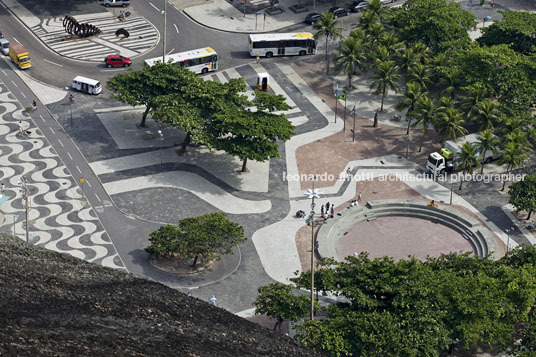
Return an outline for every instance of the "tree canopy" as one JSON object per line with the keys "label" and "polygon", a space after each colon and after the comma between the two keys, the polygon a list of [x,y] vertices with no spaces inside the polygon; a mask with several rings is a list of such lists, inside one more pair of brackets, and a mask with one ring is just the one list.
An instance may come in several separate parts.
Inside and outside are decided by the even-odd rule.
{"label": "tree canopy", "polygon": [[490,46],[502,44],[509,45],[512,50],[527,55],[536,53],[536,14],[522,11],[498,11],[502,16],[502,20],[494,22],[489,26],[482,29],[483,35],[476,40],[482,45]]}
{"label": "tree canopy", "polygon": [[531,214],[536,210],[536,175],[532,174],[526,176],[520,181],[512,183],[509,188],[508,192],[510,196],[509,203],[513,205],[517,210],[523,210],[529,213],[527,219],[530,219]]}

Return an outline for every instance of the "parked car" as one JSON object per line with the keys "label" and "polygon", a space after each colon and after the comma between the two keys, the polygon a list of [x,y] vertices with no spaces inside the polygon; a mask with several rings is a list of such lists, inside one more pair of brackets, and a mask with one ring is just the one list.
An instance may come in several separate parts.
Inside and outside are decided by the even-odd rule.
{"label": "parked car", "polygon": [[391,4],[389,3],[393,3],[396,1],[394,0],[380,0],[380,2],[382,5]]}
{"label": "parked car", "polygon": [[306,23],[310,25],[314,24],[321,16],[320,14],[316,13],[310,13],[306,16],[305,21]]}
{"label": "parked car", "polygon": [[366,0],[355,0],[357,1],[353,1],[349,7],[349,8],[351,12],[358,12],[359,10],[358,8],[356,11],[356,7],[361,3],[366,2]]}
{"label": "parked car", "polygon": [[329,9],[329,12],[333,13],[335,18],[341,17],[344,16],[348,16],[348,15],[350,11],[349,9],[337,7],[333,7]]}
{"label": "parked car", "polygon": [[111,7],[109,6],[116,7],[126,7],[130,5],[130,0],[104,0],[102,4],[106,7]]}
{"label": "parked car", "polygon": [[369,1],[361,1],[363,2],[359,2],[352,10],[356,12],[363,11],[368,8],[369,3],[367,2]]}
{"label": "parked car", "polygon": [[0,38],[3,38],[4,37],[1,31],[0,32]]}
{"label": "parked car", "polygon": [[0,52],[2,52],[5,56],[9,55],[9,48],[10,42],[6,39],[4,38],[0,38]]}
{"label": "parked car", "polygon": [[107,56],[106,56],[104,61],[106,64],[108,68],[115,67],[127,67],[131,65],[131,61],[129,58],[119,55],[109,55]]}

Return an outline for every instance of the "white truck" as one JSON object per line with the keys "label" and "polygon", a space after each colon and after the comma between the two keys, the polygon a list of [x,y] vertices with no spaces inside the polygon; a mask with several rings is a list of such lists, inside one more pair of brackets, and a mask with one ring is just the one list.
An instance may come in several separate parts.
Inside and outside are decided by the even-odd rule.
{"label": "white truck", "polygon": [[[456,141],[446,141],[443,148],[440,151],[440,153],[434,152],[429,155],[426,165],[426,172],[435,176],[451,172],[455,169],[453,163],[457,153],[461,151],[462,143],[469,142],[478,145],[478,139],[480,135],[479,133],[474,133],[460,138]],[[487,150],[483,157],[480,155],[480,151],[477,152],[478,159],[485,163],[488,163],[495,159],[500,158],[498,151],[496,155],[492,150]]]}

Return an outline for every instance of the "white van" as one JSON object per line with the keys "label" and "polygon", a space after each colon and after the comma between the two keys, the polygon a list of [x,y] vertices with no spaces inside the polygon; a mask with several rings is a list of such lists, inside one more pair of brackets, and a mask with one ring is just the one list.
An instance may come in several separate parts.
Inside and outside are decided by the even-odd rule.
{"label": "white van", "polygon": [[126,7],[130,5],[130,1],[128,0],[104,0],[102,4],[106,7],[111,7],[109,6],[115,7],[119,6],[124,7]]}
{"label": "white van", "polygon": [[102,87],[99,81],[80,76],[78,76],[73,79],[72,86],[72,88],[77,90],[83,92],[96,95],[102,92]]}
{"label": "white van", "polygon": [[10,43],[7,39],[3,38],[0,38],[0,52],[7,56],[8,54],[9,56],[9,47]]}

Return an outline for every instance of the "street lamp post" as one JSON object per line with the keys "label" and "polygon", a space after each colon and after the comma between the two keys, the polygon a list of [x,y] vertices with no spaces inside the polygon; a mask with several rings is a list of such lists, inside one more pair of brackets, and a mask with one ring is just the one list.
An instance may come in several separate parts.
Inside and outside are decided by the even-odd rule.
{"label": "street lamp post", "polygon": [[315,206],[314,199],[320,197],[320,192],[314,188],[314,184],[316,179],[316,175],[313,179],[312,189],[308,189],[305,195],[312,199],[311,204],[311,210],[310,215],[306,221],[311,223],[311,280],[310,303],[311,301],[310,310],[310,320],[314,320],[314,274],[315,268],[314,261],[315,243],[314,234],[315,222],[314,218],[315,212],[314,210]]}
{"label": "street lamp post", "polygon": [[453,174],[451,174],[450,181],[450,203],[448,204],[452,205],[453,189]]}
{"label": "street lamp post", "polygon": [[160,152],[161,162],[161,166],[163,163],[163,144],[164,136],[161,130],[158,130],[158,134],[160,135]]}
{"label": "street lamp post", "polygon": [[74,96],[71,94],[69,94],[70,108],[70,123],[71,129],[73,126],[73,122],[72,109],[72,105],[74,102]]}
{"label": "street lamp post", "polygon": [[355,104],[354,107],[352,111],[353,113],[353,126],[352,135],[353,133],[352,138],[353,136],[352,141],[353,142],[355,142],[355,125],[356,117]]}
{"label": "street lamp post", "polygon": [[511,227],[505,231],[507,234],[507,246],[506,253],[510,252],[509,251],[509,244],[511,231],[512,233],[515,229],[515,227],[513,226]]}
{"label": "street lamp post", "polygon": [[164,22],[163,41],[163,54],[162,63],[166,63],[165,59],[166,51],[166,43],[167,23],[167,0],[164,0],[164,9],[162,12],[162,13],[164,16]]}
{"label": "street lamp post", "polygon": [[30,206],[30,192],[28,188],[28,184],[26,179],[23,175],[19,181],[18,180],[19,192],[21,193],[25,210],[25,223],[26,227],[25,228],[26,242],[29,243],[29,233],[28,214],[31,207]]}
{"label": "street lamp post", "polygon": [[344,95],[344,117],[343,132],[345,132],[346,122],[346,107],[347,99],[347,95],[346,91],[343,91]]}

